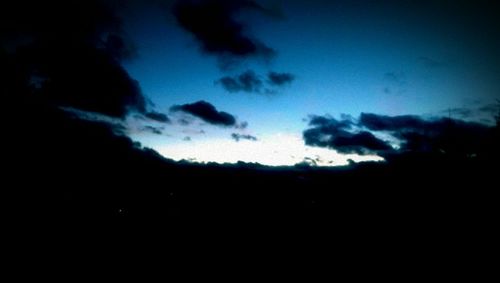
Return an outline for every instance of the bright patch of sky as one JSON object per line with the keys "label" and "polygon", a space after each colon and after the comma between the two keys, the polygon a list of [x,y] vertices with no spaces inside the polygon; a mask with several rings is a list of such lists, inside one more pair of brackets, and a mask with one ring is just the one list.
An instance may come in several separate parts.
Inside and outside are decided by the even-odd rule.
{"label": "bright patch of sky", "polygon": [[161,145],[156,148],[162,155],[175,160],[186,160],[204,163],[212,162],[223,163],[234,163],[241,161],[252,163],[259,163],[264,165],[275,166],[287,165],[291,166],[305,161],[317,166],[334,166],[347,165],[350,159],[356,162],[365,161],[382,161],[383,159],[377,156],[343,155],[329,149],[306,146],[300,135],[282,134],[277,134],[261,137],[256,141],[240,140],[239,142],[225,138],[195,139],[188,142],[177,142],[170,144]]}

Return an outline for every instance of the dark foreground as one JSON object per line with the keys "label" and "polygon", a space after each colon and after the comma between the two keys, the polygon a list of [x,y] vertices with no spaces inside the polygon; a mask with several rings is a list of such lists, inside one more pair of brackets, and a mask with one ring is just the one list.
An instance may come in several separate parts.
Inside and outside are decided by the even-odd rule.
{"label": "dark foreground", "polygon": [[229,252],[229,258],[250,255],[259,255],[263,261],[268,260],[265,254],[276,253],[281,257],[297,256],[303,260],[309,257],[301,254],[320,254],[339,259],[345,264],[363,258],[374,264],[386,256],[396,260],[391,263],[406,269],[405,259],[422,260],[432,265],[472,263],[471,258],[480,260],[485,269],[489,263],[482,254],[492,253],[497,221],[497,166],[493,159],[464,158],[454,159],[445,155],[430,155],[400,156],[385,163],[368,163],[330,169],[320,169],[308,167],[269,168],[253,164],[221,165],[198,165],[165,160],[153,151],[141,148],[127,138],[115,135],[107,125],[76,119],[60,119],[65,113],[52,110],[39,118],[43,124],[39,133],[31,133],[36,143],[20,131],[16,146],[3,152],[9,164],[3,188],[7,195],[3,200],[7,218],[7,234],[11,236],[15,257],[43,262],[48,254],[56,254],[61,259],[86,258],[106,264],[114,260],[139,259],[150,253],[163,259],[179,263],[195,254],[202,254],[202,262],[210,263],[213,255]]}

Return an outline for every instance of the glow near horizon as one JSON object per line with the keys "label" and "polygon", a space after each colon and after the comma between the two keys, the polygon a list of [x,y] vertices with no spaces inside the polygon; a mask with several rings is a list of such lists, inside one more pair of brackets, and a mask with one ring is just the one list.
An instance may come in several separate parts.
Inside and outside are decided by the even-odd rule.
{"label": "glow near horizon", "polygon": [[286,134],[276,134],[262,137],[255,141],[241,140],[238,142],[225,138],[215,138],[196,141],[182,142],[157,146],[155,148],[162,156],[178,161],[185,160],[202,163],[214,162],[219,163],[235,163],[239,161],[250,163],[259,163],[263,165],[274,166],[292,166],[302,162],[307,158],[316,160],[316,166],[340,166],[349,164],[349,158],[355,162],[366,161],[383,161],[383,158],[375,155],[363,156],[355,154],[340,154],[331,149],[307,146],[300,135]]}
{"label": "glow near horizon", "polygon": [[[441,115],[444,109],[469,107],[473,103],[489,104],[499,93],[497,57],[490,46],[498,46],[495,40],[481,36],[484,26],[479,23],[466,32],[462,27],[469,21],[461,21],[442,13],[443,18],[439,17],[428,19],[426,11],[413,9],[406,5],[361,5],[355,3],[337,6],[336,1],[288,1],[283,7],[284,21],[268,21],[257,16],[247,15],[246,21],[253,36],[280,53],[269,65],[250,59],[230,70],[220,70],[215,62],[217,57],[200,52],[198,42],[187,32],[177,24],[174,15],[150,7],[146,17],[138,17],[128,23],[131,37],[139,44],[140,58],[127,63],[126,68],[141,84],[142,91],[156,104],[156,111],[165,112],[171,105],[191,103],[203,100],[249,124],[248,132],[234,132],[255,135],[260,141],[234,141],[229,138],[230,132],[202,125],[185,127],[174,125],[162,126],[163,136],[133,132],[132,138],[174,160],[193,159],[199,162],[257,162],[269,165],[293,165],[300,162],[306,157],[314,159],[318,156],[322,159],[319,166],[344,165],[349,160],[383,160],[377,156],[342,155],[330,149],[305,146],[300,133],[308,126],[300,122],[301,116],[330,114],[336,116],[343,113],[356,117],[361,112],[389,115]],[[253,93],[229,93],[213,82],[224,76],[235,76],[249,68],[262,77],[269,71],[290,72],[297,78],[276,96],[268,97]],[[398,142],[380,136],[397,147]],[[192,137],[192,141],[181,141],[186,136]],[[446,21],[458,25],[445,25]],[[203,129],[206,133],[196,134]]]}

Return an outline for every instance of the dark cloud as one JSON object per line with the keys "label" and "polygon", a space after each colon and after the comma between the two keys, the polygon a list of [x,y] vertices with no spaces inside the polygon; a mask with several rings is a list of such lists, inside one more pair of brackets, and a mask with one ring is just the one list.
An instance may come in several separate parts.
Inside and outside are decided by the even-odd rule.
{"label": "dark cloud", "polygon": [[262,14],[268,14],[266,9],[255,2],[251,0],[188,0],[184,1],[177,1],[173,7],[173,13],[179,25],[194,36],[200,44],[203,51],[220,57],[229,56],[237,58],[242,58],[250,56],[257,56],[269,58],[274,56],[275,51],[258,40],[250,36],[247,32],[245,25],[237,19],[238,13],[244,10],[256,11]]}
{"label": "dark cloud", "polygon": [[[315,146],[332,148],[341,153],[376,154],[384,157],[412,153],[437,153],[460,157],[474,155],[487,151],[491,151],[492,127],[475,122],[468,122],[461,120],[446,118],[425,119],[419,116],[412,115],[388,116],[369,113],[362,113],[357,122],[350,117],[344,117],[338,120],[328,116],[310,116],[309,123],[310,128],[304,131],[303,136],[306,144]],[[385,136],[394,143],[399,144],[395,149],[389,142],[382,140],[373,134],[378,133]]]}
{"label": "dark cloud", "polygon": [[380,154],[386,151],[393,150],[389,143],[380,139],[376,137],[371,133],[366,131],[362,131],[357,133],[344,133],[338,134],[331,139],[329,146],[336,149],[339,153],[355,153],[363,155],[366,154],[372,154],[376,153]]}
{"label": "dark cloud", "polygon": [[219,111],[211,104],[205,101],[199,101],[191,104],[176,105],[171,107],[171,111],[181,111],[192,115],[201,119],[206,122],[214,125],[227,126],[236,126],[236,118],[232,115],[225,112]]}
{"label": "dark cloud", "polygon": [[386,142],[376,137],[372,133],[365,131],[354,131],[352,121],[349,119],[338,120],[327,116],[311,116],[309,124],[312,128],[308,129],[303,132],[303,136],[306,144],[311,146],[328,147],[334,149],[340,153],[350,154],[355,153],[363,155],[370,154],[380,154],[380,153],[392,150],[392,147]]}
{"label": "dark cloud", "polygon": [[147,131],[153,133],[153,134],[162,135],[162,132],[163,128],[151,126],[147,125],[142,128],[143,131]]}
{"label": "dark cloud", "polygon": [[239,140],[244,140],[257,141],[257,139],[256,137],[251,135],[245,134],[232,133],[231,136],[231,138],[235,140],[237,142],[241,141]]}
{"label": "dark cloud", "polygon": [[390,116],[362,113],[359,120],[359,125],[373,131],[381,131],[386,132],[401,141],[401,145],[400,152],[410,151],[413,152],[440,152],[460,155],[477,153],[482,151],[481,148],[483,144],[488,138],[491,128],[483,124],[447,118],[441,118],[428,120],[418,116],[404,115],[406,116]]}
{"label": "dark cloud", "polygon": [[268,81],[270,85],[275,86],[282,86],[288,84],[290,84],[295,78],[295,76],[293,74],[289,73],[283,73],[273,72],[269,72],[267,78],[268,76]]}
{"label": "dark cloud", "polygon": [[263,82],[253,71],[247,69],[247,71],[235,77],[226,76],[215,82],[220,83],[227,91],[233,93],[242,91],[252,93],[250,92],[260,93]]}
{"label": "dark cloud", "polygon": [[116,8],[105,1],[73,1],[61,3],[57,1],[45,1],[39,3],[31,1],[18,1],[3,6],[0,17],[0,35],[3,49],[12,51],[11,64],[18,66],[14,70],[18,70],[17,78],[30,82],[36,81],[36,96],[52,104],[100,113],[115,117],[123,118],[131,111],[146,113],[146,101],[141,92],[138,82],[131,78],[127,71],[121,65],[121,60],[130,58],[133,52],[133,48],[121,31],[121,21],[116,15]]}
{"label": "dark cloud", "polygon": [[367,113],[361,113],[359,124],[371,130],[378,131],[389,131],[412,130],[416,129],[421,130],[427,129],[428,123],[418,116],[412,115],[404,115],[391,117],[382,115]]}
{"label": "dark cloud", "polygon": [[220,84],[229,92],[233,93],[243,91],[243,92],[264,94],[273,95],[278,93],[278,89],[275,87],[282,87],[286,85],[291,83],[294,79],[293,75],[289,73],[268,72],[267,77],[266,83],[273,88],[263,88],[264,82],[256,73],[251,70],[248,70],[243,73],[237,76],[232,77],[228,76],[223,77],[215,82],[216,84]]}
{"label": "dark cloud", "polygon": [[151,111],[146,113],[145,112],[144,116],[152,120],[163,123],[170,123],[170,120],[166,114],[153,111]]}
{"label": "dark cloud", "polygon": [[183,138],[183,141],[191,141],[192,140],[191,137],[187,136]]}
{"label": "dark cloud", "polygon": [[327,115],[328,116],[321,116],[311,115],[309,118],[309,125],[312,126],[316,126],[333,129],[348,130],[352,128],[354,123],[350,117],[351,116],[343,116],[340,121],[333,118]]}

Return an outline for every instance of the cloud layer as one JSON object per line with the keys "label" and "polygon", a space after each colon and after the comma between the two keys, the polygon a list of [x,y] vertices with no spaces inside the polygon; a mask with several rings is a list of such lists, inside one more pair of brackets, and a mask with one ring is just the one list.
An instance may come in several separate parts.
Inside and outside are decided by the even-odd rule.
{"label": "cloud layer", "polygon": [[326,147],[334,149],[340,153],[349,154],[355,153],[360,155],[375,154],[379,154],[385,151],[392,150],[392,147],[386,142],[375,137],[372,133],[365,131],[356,131],[351,120],[337,120],[331,117],[313,116],[310,121],[309,124],[312,128],[306,130],[303,134],[304,140],[307,145],[313,146]]}
{"label": "cloud layer", "polygon": [[[419,116],[412,115],[390,116],[367,113],[362,113],[357,121],[347,117],[338,120],[329,116],[311,116],[309,123],[310,128],[302,132],[305,143],[309,145],[334,149],[340,153],[375,154],[382,156],[386,156],[411,152],[422,153],[441,153],[459,156],[464,156],[481,153],[489,146],[488,142],[492,137],[493,132],[492,127],[478,123],[446,118],[425,119]],[[376,136],[385,136],[389,140],[384,140]]]}
{"label": "cloud layer", "polygon": [[471,154],[480,152],[482,144],[490,132],[490,127],[482,124],[447,118],[440,118],[428,120],[418,116],[407,115],[399,116],[390,116],[362,113],[359,119],[359,124],[373,131],[381,131],[386,132],[401,141],[401,146],[400,151],[424,152],[441,152],[457,154]]}

